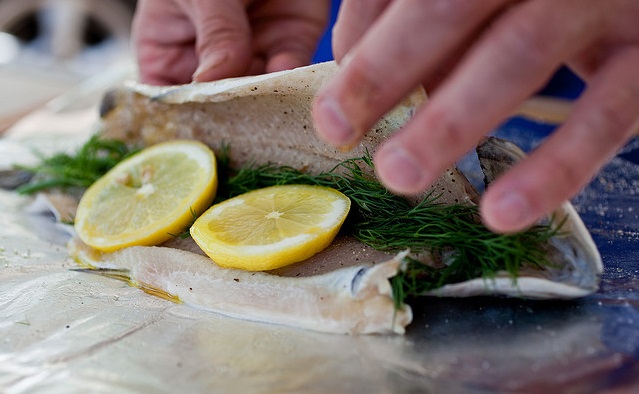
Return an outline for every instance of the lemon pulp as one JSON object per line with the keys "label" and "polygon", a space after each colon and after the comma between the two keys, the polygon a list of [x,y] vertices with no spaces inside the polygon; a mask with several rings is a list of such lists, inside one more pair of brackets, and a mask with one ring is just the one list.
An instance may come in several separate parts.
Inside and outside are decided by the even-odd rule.
{"label": "lemon pulp", "polygon": [[76,233],[82,241],[98,250],[111,251],[134,245],[154,245],[170,239],[173,235],[181,232],[194,220],[193,216],[199,214],[209,206],[215,194],[217,186],[216,163],[214,153],[205,145],[199,142],[178,140],[155,145],[145,149],[118,164],[89,188],[82,197],[76,214],[75,227]]}
{"label": "lemon pulp", "polygon": [[191,235],[204,252],[220,266],[254,271],[274,269],[307,259],[325,248],[331,243],[344,221],[350,208],[350,199],[338,191],[327,187],[300,185],[286,185],[269,187],[249,192],[225,201],[210,208],[191,226]]}

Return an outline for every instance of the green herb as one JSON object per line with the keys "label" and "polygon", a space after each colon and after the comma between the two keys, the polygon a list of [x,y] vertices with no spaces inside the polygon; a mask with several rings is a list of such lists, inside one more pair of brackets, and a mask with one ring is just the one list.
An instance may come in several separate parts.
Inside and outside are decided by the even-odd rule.
{"label": "green herb", "polygon": [[192,219],[190,223],[182,232],[174,234],[175,233],[167,233],[170,235],[175,238],[181,239],[185,239],[190,237],[190,229],[195,221],[197,220],[198,216],[197,212],[191,207],[189,207]]}
{"label": "green herb", "polygon": [[41,158],[41,163],[33,167],[19,167],[36,175],[27,183],[16,190],[22,194],[31,194],[46,189],[75,187],[86,188],[117,164],[137,151],[127,146],[124,142],[108,139],[102,139],[97,136],[93,136],[74,154],[57,154],[48,158]]}
{"label": "green herb", "polygon": [[480,222],[478,207],[458,204],[454,205],[438,203],[438,195],[428,195],[418,206],[412,206],[402,197],[392,194],[372,176],[373,164],[370,155],[359,158],[346,160],[329,172],[316,175],[309,175],[293,168],[272,165],[246,166],[229,178],[224,199],[261,187],[286,184],[307,184],[329,186],[339,190],[351,199],[352,207],[347,229],[356,239],[376,249],[393,252],[409,249],[415,254],[424,252],[440,258],[444,268],[433,268],[413,258],[407,258],[403,270],[391,280],[395,302],[398,308],[407,297],[414,297],[449,283],[455,283],[479,277],[492,278],[497,272],[505,271],[516,281],[520,268],[525,265],[543,267],[550,264],[546,256],[547,241],[558,234],[561,226],[541,225],[520,233],[506,235],[493,233]]}
{"label": "green herb", "polygon": [[[492,278],[499,272],[506,271],[515,282],[520,269],[525,265],[541,268],[549,265],[546,246],[549,239],[559,234],[561,224],[554,226],[552,222],[532,228],[524,232],[509,235],[495,234],[481,224],[477,207],[459,204],[453,205],[438,203],[439,195],[427,195],[420,204],[414,207],[403,198],[391,193],[373,177],[373,163],[370,155],[344,161],[328,172],[312,175],[288,166],[248,164],[238,170],[231,169],[228,145],[223,144],[221,151],[217,152],[219,185],[216,202],[253,190],[269,186],[289,184],[306,184],[332,187],[347,195],[352,201],[351,213],[343,229],[360,241],[377,249],[392,252],[410,249],[413,254],[426,253],[441,260],[442,269],[431,267],[412,257],[406,258],[403,268],[391,281],[396,306],[400,307],[406,298],[418,296],[428,291],[445,285],[479,277]],[[28,169],[35,173],[34,181],[19,190],[23,193],[30,193],[47,188],[73,186],[87,187],[119,162],[135,152],[119,141],[104,140],[94,137],[73,156],[60,154],[44,160],[41,165]],[[188,237],[186,232],[175,236]]]}

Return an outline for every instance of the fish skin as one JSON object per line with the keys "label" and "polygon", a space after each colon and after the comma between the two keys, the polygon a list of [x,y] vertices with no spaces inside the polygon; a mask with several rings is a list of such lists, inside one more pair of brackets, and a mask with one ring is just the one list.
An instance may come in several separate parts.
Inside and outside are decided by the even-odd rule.
{"label": "fish skin", "polygon": [[[514,287],[511,278],[507,277],[496,278],[491,281],[476,280],[450,286],[435,291],[440,295],[448,295],[465,296],[496,293],[529,298],[574,298],[584,296],[595,291],[599,288],[600,277],[603,271],[602,259],[589,231],[570,202],[566,200],[558,209],[541,222],[547,224],[552,216],[553,223],[562,223],[561,234],[552,238],[547,246],[548,257],[552,265],[542,270],[525,270]],[[482,139],[475,148],[484,177],[486,187],[508,170],[526,157],[526,153],[515,144],[503,139],[491,136]]]}
{"label": "fish skin", "polygon": [[23,170],[17,169],[9,169],[5,170],[0,170],[0,189],[14,190],[23,185],[29,182],[33,176],[31,172]]}
{"label": "fish skin", "polygon": [[[283,72],[211,82],[165,87],[157,87],[130,82],[106,94],[101,106],[101,128],[103,137],[118,139],[141,146],[146,146],[172,139],[195,139],[203,142],[219,153],[225,145],[230,147],[231,166],[238,168],[248,163],[286,165],[314,174],[331,170],[342,161],[375,153],[377,147],[411,118],[416,110],[427,99],[423,89],[418,89],[384,117],[366,134],[361,142],[346,152],[327,144],[318,137],[312,122],[311,109],[314,96],[321,86],[338,71],[335,62],[327,62]],[[413,199],[418,200],[430,191],[440,196],[443,203],[476,203],[479,195],[458,168],[451,167],[436,180],[430,189]]]}
{"label": "fish skin", "polygon": [[518,162],[525,158],[526,154],[518,146],[511,142],[503,139],[491,136],[483,138],[478,144],[476,148],[476,152],[478,157],[481,169],[484,175],[484,182],[487,187],[495,180]]}
{"label": "fish skin", "polygon": [[[586,296],[598,290],[603,268],[601,257],[589,232],[577,212],[569,201],[566,201],[549,217],[540,222],[548,224],[551,216],[554,223],[562,223],[561,234],[552,238],[546,246],[547,256],[552,265],[541,269],[530,267],[522,267],[516,281],[506,272],[497,273],[493,279],[477,278],[458,283],[445,285],[425,294],[443,297],[468,297],[486,295],[502,295],[532,299],[572,299]],[[483,138],[476,147],[476,151],[486,186],[490,187],[491,183],[513,166],[526,157],[525,153],[516,145],[509,141],[492,136]]]}

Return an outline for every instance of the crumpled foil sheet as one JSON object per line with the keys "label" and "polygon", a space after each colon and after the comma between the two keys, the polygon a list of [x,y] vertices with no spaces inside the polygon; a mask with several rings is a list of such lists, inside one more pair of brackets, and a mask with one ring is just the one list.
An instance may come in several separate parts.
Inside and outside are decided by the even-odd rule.
{"label": "crumpled foil sheet", "polygon": [[[484,297],[457,299],[425,297],[412,303],[416,317],[404,336],[348,336],[324,334],[228,318],[156,297],[112,279],[73,270],[78,266],[68,258],[64,245],[69,235],[46,210],[33,205],[33,199],[8,191],[0,191],[0,393],[143,392],[189,392],[314,393],[337,392],[403,393],[408,392],[599,392],[606,389],[639,389],[639,142],[636,138],[620,152],[573,202],[601,250],[605,268],[599,293],[575,301],[536,301]],[[551,128],[523,121],[506,123],[497,133],[530,150],[542,140]]]}

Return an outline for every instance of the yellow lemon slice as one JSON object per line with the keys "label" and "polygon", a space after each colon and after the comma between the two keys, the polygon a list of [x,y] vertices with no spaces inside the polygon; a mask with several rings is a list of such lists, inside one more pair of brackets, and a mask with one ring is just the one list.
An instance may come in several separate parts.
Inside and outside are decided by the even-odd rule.
{"label": "yellow lemon slice", "polygon": [[192,223],[194,214],[199,214],[209,207],[214,197],[217,186],[216,161],[213,152],[205,145],[199,142],[178,140],[155,145],[145,149],[118,164],[89,188],[82,197],[78,207],[75,222],[75,230],[80,239],[91,247],[103,251],[112,251],[134,245],[154,245],[170,239],[172,235],[180,233]]}
{"label": "yellow lemon slice", "polygon": [[190,231],[193,239],[214,262],[223,267],[257,271],[274,269],[307,259],[325,248],[331,243],[344,221],[350,208],[350,199],[338,191],[327,187],[300,185],[286,185],[269,187],[249,192],[222,202],[212,207],[196,220]]}

